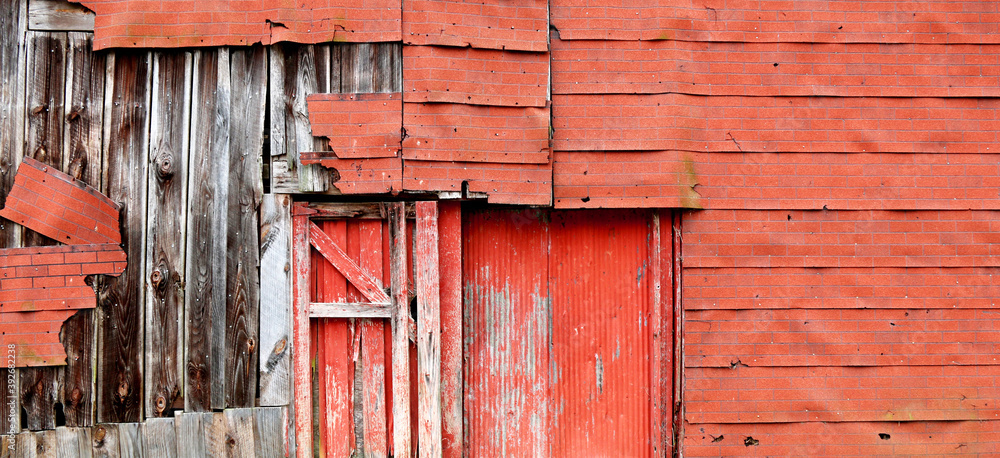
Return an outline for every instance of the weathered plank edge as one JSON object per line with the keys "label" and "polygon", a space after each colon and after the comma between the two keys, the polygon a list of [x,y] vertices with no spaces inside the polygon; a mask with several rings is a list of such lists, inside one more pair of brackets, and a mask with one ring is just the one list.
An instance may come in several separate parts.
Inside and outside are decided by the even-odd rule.
{"label": "weathered plank edge", "polygon": [[425,201],[416,203],[417,212],[415,261],[416,265],[417,313],[418,409],[419,457],[441,457],[442,436],[441,397],[441,360],[440,355],[441,335],[438,240],[438,203],[431,201]]}
{"label": "weathered plank edge", "polygon": [[261,406],[276,406],[287,405],[290,399],[290,347],[289,342],[291,335],[291,268],[290,264],[291,200],[289,195],[268,194],[263,197],[261,205],[260,252],[260,319],[259,402]]}
{"label": "weathered plank edge", "polygon": [[411,457],[410,369],[409,360],[410,324],[409,304],[407,286],[407,247],[406,210],[404,202],[395,202],[389,207],[391,293],[394,312],[392,320],[392,374],[393,446],[394,457]]}
{"label": "weathered plank edge", "polygon": [[[296,457],[301,458],[313,457],[312,444],[312,390],[310,362],[310,335],[308,310],[310,302],[309,285],[308,280],[310,276],[309,254],[310,248],[308,215],[293,213],[292,248],[293,321],[294,319],[293,334],[294,413]],[[296,204],[297,208],[305,209],[301,204]]]}

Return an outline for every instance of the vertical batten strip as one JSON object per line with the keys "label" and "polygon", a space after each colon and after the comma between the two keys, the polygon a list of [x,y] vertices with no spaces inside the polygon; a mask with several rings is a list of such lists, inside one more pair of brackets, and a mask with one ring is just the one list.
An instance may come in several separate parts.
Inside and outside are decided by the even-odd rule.
{"label": "vertical batten strip", "polygon": [[393,448],[394,457],[411,457],[411,437],[409,341],[409,309],[407,289],[407,235],[405,205],[402,201],[391,204],[389,215],[390,237],[391,242],[390,254],[391,292],[394,314],[392,320],[392,370]]}
{"label": "vertical batten strip", "polygon": [[290,315],[290,235],[290,195],[269,194],[264,196],[261,207],[260,280],[261,289],[260,306],[260,334],[261,350],[259,360],[260,406],[276,406],[287,405],[290,399],[289,366],[290,348],[289,344],[291,320]]}
{"label": "vertical batten strip", "polygon": [[462,332],[462,228],[461,203],[457,201],[440,202],[439,227],[440,287],[441,345],[442,439],[442,454],[447,457],[461,457],[463,446],[463,398],[462,359],[463,355]]}
{"label": "vertical batten strip", "polygon": [[[294,398],[294,415],[296,454],[297,458],[309,458],[313,456],[312,443],[313,422],[310,345],[310,325],[308,313],[310,301],[310,261],[309,222],[307,214],[293,211],[292,224],[292,264],[293,350]],[[306,207],[298,205],[294,208],[301,212]]]}
{"label": "vertical batten strip", "polygon": [[441,457],[442,432],[441,413],[441,327],[439,282],[438,229],[438,207],[436,202],[425,201],[416,203],[416,282],[418,309],[417,316],[418,400],[419,450],[419,457]]}

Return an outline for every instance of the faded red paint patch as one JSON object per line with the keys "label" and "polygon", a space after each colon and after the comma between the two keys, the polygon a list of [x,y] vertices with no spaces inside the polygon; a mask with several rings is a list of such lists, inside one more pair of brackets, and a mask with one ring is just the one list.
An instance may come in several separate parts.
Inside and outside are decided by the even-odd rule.
{"label": "faded red paint patch", "polygon": [[401,159],[396,157],[384,158],[363,158],[343,159],[327,157],[329,153],[310,153],[301,153],[300,157],[303,164],[318,164],[336,170],[336,180],[332,184],[341,192],[345,194],[375,194],[399,192],[402,188],[403,164]]}
{"label": "faded red paint patch", "polygon": [[405,160],[403,187],[408,191],[443,191],[487,195],[489,203],[549,206],[552,201],[552,169],[550,164],[483,163],[440,162],[434,161]]}
{"label": "faded red paint patch", "polygon": [[698,184],[688,153],[672,151],[646,152],[565,152],[555,151],[554,155],[553,172],[553,195],[555,208],[701,208],[700,197],[694,186]]}
{"label": "faded red paint patch", "polygon": [[399,41],[401,37],[400,14],[401,0],[379,0],[360,2],[340,0],[265,1],[257,0],[179,1],[93,0],[73,0],[96,12],[94,49],[125,47],[149,48],[269,44],[285,41],[312,43],[335,41],[362,42],[378,42]]}
{"label": "faded red paint patch", "polygon": [[837,422],[729,424],[686,424],[682,445],[686,456],[699,457],[792,456],[868,458],[874,456],[991,456],[1000,448],[1000,421],[978,420],[972,421],[898,422]]}
{"label": "faded red paint patch", "polygon": [[[1000,343],[1000,323],[992,310],[962,309],[941,309],[927,310],[842,308],[844,309],[690,310],[685,312],[684,345],[686,367],[717,367],[730,368],[737,362],[754,367],[827,366],[942,366],[1000,365],[1000,357],[994,351]],[[867,297],[872,297],[874,287],[865,285],[853,287],[843,286],[841,297],[847,297],[855,291]]]}
{"label": "faded red paint patch", "polygon": [[402,97],[400,93],[377,93],[375,94],[314,94],[308,96],[307,101],[310,122],[313,135],[327,137],[334,154],[338,158],[370,158],[397,157],[400,149],[402,122]]}
{"label": "faded red paint patch", "polygon": [[685,367],[685,420],[692,423],[844,422],[849,421],[916,421],[971,420],[1000,417],[1000,408],[995,401],[1000,393],[994,381],[1000,374],[1000,366],[902,366],[868,367],[747,367],[737,365],[733,368]]}
{"label": "faded red paint patch", "polygon": [[5,206],[0,211],[0,217],[4,217],[62,243],[81,244],[120,243],[121,239],[118,225],[119,205],[86,184],[36,160],[25,157],[15,177],[14,186],[6,197]]}
{"label": "faded red paint patch", "polygon": [[843,309],[847,308],[922,309],[996,309],[996,298],[1000,296],[1000,267],[903,267],[833,268],[773,267],[768,269],[752,268],[686,268],[683,292],[685,310],[754,309]]}
{"label": "faded red paint patch", "polygon": [[553,94],[658,93],[674,92],[689,94],[733,96],[939,97],[997,97],[1000,93],[1000,46],[979,44],[942,46],[936,44],[832,43],[715,43],[676,41],[580,41],[552,40]]}
{"label": "faded red paint patch", "polygon": [[1000,198],[996,191],[1000,184],[1000,167],[993,155],[983,154],[801,153],[690,153],[695,180],[703,207],[717,209],[766,209],[927,210],[1000,209]]}
{"label": "faded red paint patch", "polygon": [[469,1],[461,0],[408,0],[403,13],[403,39],[406,44],[485,48],[542,52],[548,49],[548,3],[544,0],[526,0],[515,2],[500,0]]}
{"label": "faded red paint patch", "polygon": [[709,210],[690,214],[685,218],[684,231],[685,242],[684,267],[991,267],[1000,266],[996,253],[1000,246],[1000,213],[989,211],[865,211],[843,212],[782,210],[758,211],[742,211]]}
{"label": "faded red paint patch", "polygon": [[553,0],[551,7],[552,24],[559,31],[561,39],[580,40],[666,40],[732,42],[881,43],[924,43],[943,44],[966,43],[1000,43],[1000,37],[996,33],[1000,10],[994,1],[981,0],[933,2],[911,1],[877,2],[826,0],[807,2],[737,2],[714,0],[653,5],[640,0]]}
{"label": "faded red paint patch", "polygon": [[670,149],[707,152],[820,152],[846,153],[878,152],[921,153],[998,153],[1000,99],[937,98],[736,97],[732,96],[707,97],[676,94],[642,95],[617,94],[613,95],[553,95],[553,149],[565,151],[664,150]]}
{"label": "faded red paint patch", "polygon": [[118,206],[94,189],[30,158],[25,158],[18,170],[13,187],[5,199],[5,206],[0,215],[57,240],[75,244],[68,245],[1,249],[0,254],[0,346],[15,345],[15,365],[21,367],[65,364],[66,355],[59,339],[61,324],[79,309],[95,307],[96,300],[93,288],[83,280],[90,275],[120,275],[126,267],[126,255],[119,245]]}
{"label": "faded red paint patch", "polygon": [[404,125],[407,135],[403,142],[403,158],[434,161],[549,164],[549,108],[535,108],[480,106],[452,104],[407,103],[404,106]]}
{"label": "faded red paint patch", "polygon": [[546,53],[530,53],[470,48],[454,48],[434,46],[403,46],[403,73],[404,95],[406,102],[445,102],[476,105],[545,107],[547,102],[549,59]]}

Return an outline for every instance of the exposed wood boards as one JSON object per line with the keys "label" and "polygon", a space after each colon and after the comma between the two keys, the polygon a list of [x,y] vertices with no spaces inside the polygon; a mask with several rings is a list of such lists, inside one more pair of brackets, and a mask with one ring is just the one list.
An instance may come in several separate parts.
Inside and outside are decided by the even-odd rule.
{"label": "exposed wood boards", "polygon": [[143,446],[140,431],[140,423],[120,423],[112,426],[117,426],[118,431],[119,457],[124,458],[143,458]]}
{"label": "exposed wood boards", "polygon": [[327,259],[352,285],[356,287],[363,296],[375,304],[389,304],[390,300],[387,294],[382,290],[381,282],[359,266],[321,229],[313,223],[309,227],[311,243],[323,257]]}
{"label": "exposed wood boards", "polygon": [[153,57],[151,114],[148,163],[150,168],[148,174],[145,223],[146,239],[144,257],[146,275],[143,281],[145,292],[145,360],[144,401],[146,417],[162,417],[175,408],[183,408],[180,403],[183,379],[183,340],[181,330],[184,309],[186,210],[189,145],[188,131],[190,107],[192,57],[186,52],[157,52]]}
{"label": "exposed wood boards", "polygon": [[180,458],[201,458],[207,456],[205,436],[206,425],[205,421],[211,419],[212,413],[192,412],[184,412],[176,415],[174,421],[174,431],[180,445],[177,449],[177,456]]}
{"label": "exposed wood boards", "polygon": [[55,430],[57,441],[59,454],[64,457],[85,458],[90,458],[92,455],[91,432],[91,428],[77,427],[59,427]]}
{"label": "exposed wood boards", "polygon": [[55,427],[55,405],[57,401],[57,384],[55,368],[49,367],[23,368],[19,370],[18,381],[20,385],[19,394],[21,411],[26,422],[21,425],[22,428],[33,431],[52,429]]}
{"label": "exposed wood boards", "polygon": [[[92,33],[70,32],[68,36],[68,48],[66,72],[65,105],[66,109],[61,170],[97,189],[101,188],[103,157],[102,139],[104,120],[105,71],[106,65],[105,54],[92,53]],[[95,314],[93,310],[81,310],[64,323],[62,339],[67,355],[67,365],[57,370],[59,381],[59,399],[62,404],[67,426],[91,426],[93,422],[93,378],[95,334]]]}
{"label": "exposed wood boards", "polygon": [[[65,111],[66,63],[68,44],[68,37],[66,33],[52,32],[28,32],[26,36],[28,67],[26,90],[27,104],[25,155],[62,171],[63,162],[63,140]],[[30,230],[24,230],[25,246],[49,245],[55,242]]]}
{"label": "exposed wood boards", "polygon": [[187,437],[180,436],[180,442],[176,431],[175,424],[177,420],[174,418],[147,418],[141,426],[143,452],[145,456],[153,457],[174,458],[178,456],[177,451],[179,447],[186,447],[188,443]]}
{"label": "exposed wood boards", "polygon": [[408,457],[412,455],[411,449],[410,383],[409,334],[410,314],[407,287],[407,255],[408,251],[406,221],[406,210],[403,202],[396,202],[389,205],[390,256],[390,266],[392,305],[393,310],[392,325],[392,378],[393,448],[394,456]]}
{"label": "exposed wood boards", "polygon": [[[15,174],[24,152],[24,137],[26,52],[23,39],[25,33],[27,0],[13,0],[7,3],[8,8],[0,9],[0,196],[6,196],[13,184]],[[0,248],[14,248],[20,246],[21,226],[0,221]],[[13,407],[15,412],[19,412],[19,392],[11,393],[5,389],[0,391],[0,404],[8,408]],[[13,416],[14,425],[9,424],[11,419],[8,415],[0,415],[0,432],[20,431],[19,415]],[[15,385],[17,376],[15,371]]]}
{"label": "exposed wood boards", "polygon": [[191,149],[187,213],[188,217],[186,252],[199,254],[186,257],[185,322],[184,332],[186,369],[184,395],[186,411],[206,411],[225,407],[224,383],[226,379],[224,359],[226,320],[226,273],[229,187],[228,183],[230,119],[230,58],[227,48],[199,50],[194,55]]}
{"label": "exposed wood boards", "polygon": [[226,324],[226,369],[228,377],[226,384],[226,406],[231,407],[253,407],[256,398],[257,376],[259,281],[258,225],[257,218],[262,194],[261,163],[264,129],[265,96],[267,80],[267,55],[264,47],[232,49],[230,58],[231,74],[231,107],[229,173],[226,284],[227,301]]}
{"label": "exposed wood boards", "polygon": [[310,299],[310,259],[309,222],[307,214],[297,214],[293,211],[292,251],[293,349],[294,417],[296,452],[297,458],[308,458],[313,456],[313,423],[310,340],[310,320],[308,314]]}
{"label": "exposed wood boards", "polygon": [[114,424],[101,424],[94,427],[91,432],[92,442],[92,456],[95,458],[116,458],[120,456],[119,439],[118,427]]}
{"label": "exposed wood boards", "polygon": [[318,165],[302,165],[298,153],[309,151],[329,151],[329,147],[323,139],[313,137],[308,119],[306,99],[309,94],[330,92],[330,45],[301,45],[282,43],[270,47],[269,80],[271,132],[269,137],[271,157],[270,172],[271,191],[276,193],[327,192],[329,172]]}
{"label": "exposed wood boards", "polygon": [[262,457],[279,457],[288,456],[287,419],[287,409],[283,407],[261,407],[252,410],[253,417],[255,456]]}
{"label": "exposed wood boards", "polygon": [[259,405],[264,406],[288,405],[290,399],[291,309],[291,258],[291,199],[289,195],[265,194],[261,203],[260,234],[260,343]]}
{"label": "exposed wood boards", "polygon": [[679,440],[684,437],[683,404],[684,368],[683,354],[684,342],[682,288],[683,273],[682,258],[682,212],[675,212],[671,217],[672,283],[672,311],[673,353],[672,357],[673,367],[672,387],[670,411],[673,426],[672,435],[672,443],[679,447]]}
{"label": "exposed wood boards", "polygon": [[441,408],[441,325],[440,308],[438,243],[439,239],[438,226],[438,203],[425,201],[416,203],[417,218],[416,222],[415,253],[417,301],[418,426],[419,457],[434,457],[441,456],[442,427]]}
{"label": "exposed wood boards", "polygon": [[93,32],[96,14],[81,5],[76,3],[71,3],[67,0],[31,0],[28,9],[28,25],[31,30],[60,31],[72,31]]}
{"label": "exposed wood boards", "polygon": [[99,276],[96,282],[99,313],[97,383],[97,420],[103,422],[138,421],[141,415],[142,392],[141,357],[143,313],[143,292],[142,288],[144,233],[148,131],[150,56],[144,52],[118,52],[115,56],[114,72],[108,75],[114,100],[107,115],[108,123],[105,150],[108,166],[108,197],[123,204],[122,229],[122,244],[128,255],[128,266],[120,277]]}
{"label": "exposed wood boards", "polygon": [[463,452],[463,412],[462,401],[464,390],[462,379],[463,342],[462,337],[462,238],[461,203],[456,201],[439,202],[439,233],[441,346],[442,452],[445,457],[461,457]]}
{"label": "exposed wood boards", "polygon": [[[664,226],[661,221],[661,211],[655,211],[650,215],[648,245],[648,267],[650,283],[650,322],[651,346],[649,354],[651,363],[650,372],[650,395],[651,409],[650,413],[652,441],[654,455],[670,455],[673,448],[669,415],[671,381],[672,341],[664,337],[672,334],[672,302],[663,298],[671,297],[663,294],[670,288],[663,288],[664,281],[670,286],[672,264],[669,256],[672,251],[670,245],[664,246],[663,238]],[[667,239],[669,244],[670,236],[667,230]],[[671,214],[666,213],[668,220]]]}
{"label": "exposed wood boards", "polygon": [[225,419],[225,442],[227,450],[227,456],[251,458],[255,456],[255,447],[254,420],[253,409],[245,408],[225,410],[223,414]]}
{"label": "exposed wood boards", "polygon": [[309,316],[312,318],[366,318],[370,319],[389,318],[392,316],[392,308],[388,305],[365,303],[311,303],[309,310]]}

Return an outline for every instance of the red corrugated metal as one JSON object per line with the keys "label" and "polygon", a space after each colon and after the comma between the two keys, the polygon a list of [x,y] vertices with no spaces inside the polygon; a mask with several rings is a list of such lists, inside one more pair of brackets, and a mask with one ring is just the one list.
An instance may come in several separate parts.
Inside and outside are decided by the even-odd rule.
{"label": "red corrugated metal", "polygon": [[470,456],[547,456],[551,454],[549,424],[550,412],[549,393],[551,312],[547,291],[548,267],[548,227],[545,212],[537,210],[485,210],[463,214],[465,322],[465,382],[466,454]]}
{"label": "red corrugated metal", "polygon": [[652,342],[650,330],[650,281],[648,247],[650,214],[631,211],[612,211],[591,212],[552,212],[549,290],[552,304],[552,361],[553,455],[561,456],[630,456],[652,456],[650,380]]}
{"label": "red corrugated metal", "polygon": [[669,323],[670,314],[653,308],[669,302],[669,294],[653,294],[662,272],[659,246],[651,250],[654,240],[670,248],[671,239],[654,236],[654,215],[643,211],[584,211],[560,212],[491,209],[466,212],[463,225],[465,290],[466,382],[465,408],[467,454],[474,456],[650,456],[663,453],[669,437],[662,408],[671,374],[662,370],[663,351],[654,351],[654,344],[669,349],[673,333],[663,332],[654,340],[652,318]]}

